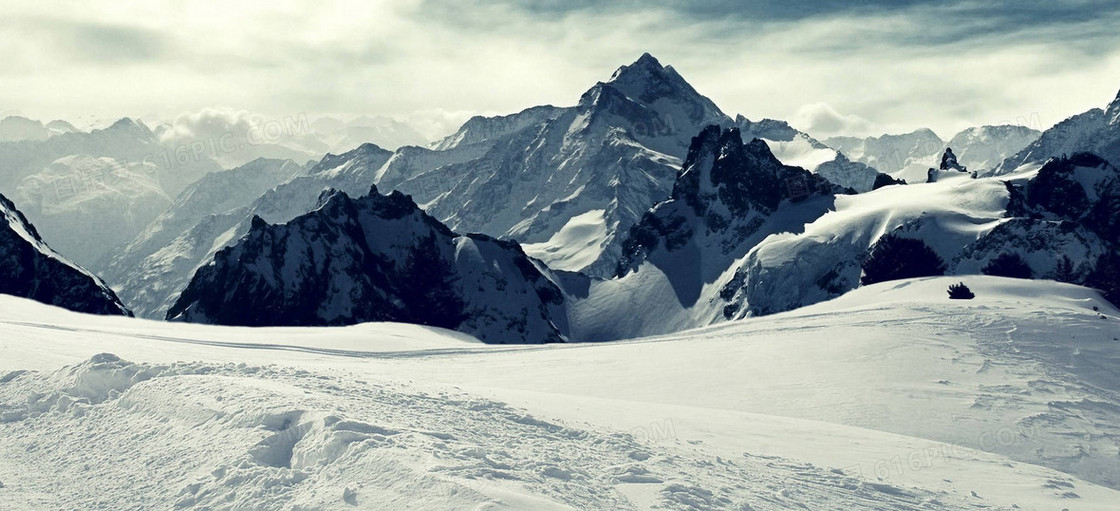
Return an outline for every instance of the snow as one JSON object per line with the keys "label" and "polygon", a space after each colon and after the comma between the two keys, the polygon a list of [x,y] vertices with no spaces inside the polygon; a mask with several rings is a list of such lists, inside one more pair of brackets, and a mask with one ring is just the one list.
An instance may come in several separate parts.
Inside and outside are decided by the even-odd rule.
{"label": "snow", "polygon": [[1112,509],[1120,496],[1117,438],[1120,409],[1120,312],[1085,288],[1049,282],[968,276],[964,279],[978,297],[971,301],[948,301],[945,288],[962,277],[887,282],[797,311],[648,339],[602,344],[497,347],[475,344],[462,334],[410,325],[378,323],[342,328],[229,328],[80,315],[25,300],[0,297],[0,509],[157,507],[533,509],[601,508],[752,509],[956,509],[967,507],[1042,509]]}
{"label": "snow", "polygon": [[600,257],[602,248],[607,241],[609,233],[605,216],[606,210],[598,209],[575,216],[547,241],[541,243],[523,244],[522,249],[530,256],[546,262],[550,268],[558,270],[577,271],[591,265]]}

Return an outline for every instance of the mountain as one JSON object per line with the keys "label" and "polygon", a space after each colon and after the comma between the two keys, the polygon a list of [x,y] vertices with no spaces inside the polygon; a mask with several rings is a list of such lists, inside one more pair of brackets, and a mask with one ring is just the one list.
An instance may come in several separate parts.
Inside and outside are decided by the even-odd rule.
{"label": "mountain", "polygon": [[52,132],[39,121],[19,116],[8,116],[0,120],[0,142],[25,141],[39,141],[44,140],[50,137]]}
{"label": "mountain", "polygon": [[155,179],[167,196],[175,196],[187,186],[206,174],[221,168],[203,151],[198,153],[190,146],[164,146],[154,132],[141,122],[126,118],[122,118],[106,128],[85,133],[80,131],[60,134],[43,140],[27,140],[15,142],[0,142],[0,190],[14,190],[24,178],[37,173],[61,158],[80,155],[96,158],[106,157],[116,160],[129,167],[136,165],[151,166],[156,169]]}
{"label": "mountain", "polygon": [[171,320],[232,325],[346,325],[372,321],[398,321],[459,330],[491,343],[538,343],[563,341],[564,297],[515,243],[497,240],[484,235],[457,235],[418,208],[410,198],[398,192],[383,196],[373,187],[368,195],[354,200],[340,191],[325,192],[317,209],[284,224],[271,225],[255,216],[249,232],[234,245],[218,251],[212,263],[202,266],[167,315]]}
{"label": "mountain", "polygon": [[1094,109],[1071,117],[1046,130],[1035,141],[1005,160],[999,166],[985,174],[992,175],[1008,174],[1027,164],[1035,164],[1040,165],[1051,158],[1071,155],[1076,153],[1085,152],[1096,154],[1116,166],[1120,164],[1120,93],[1117,97],[1106,109]]}
{"label": "mountain", "polygon": [[798,157],[816,166],[824,176],[837,166],[836,173],[869,190],[878,173],[860,164],[854,164],[781,121],[730,119],[672,70],[647,55],[587,91],[575,107],[536,106],[508,116],[471,118],[454,134],[430,147],[404,146],[391,153],[371,145],[324,158],[307,173],[264,193],[244,209],[210,215],[162,246],[152,245],[113,266],[138,269],[136,278],[110,271],[105,272],[138,315],[161,317],[198,267],[216,251],[246,233],[254,213],[271,223],[286,222],[310,210],[324,188],[335,188],[357,198],[375,184],[382,190],[398,190],[411,196],[428,213],[458,232],[476,232],[520,242],[525,252],[558,270],[584,271],[604,278],[614,274],[627,232],[649,208],[668,197],[692,138],[709,124],[749,126],[773,147],[778,157]]}
{"label": "mountain", "polygon": [[1038,138],[1040,132],[1023,126],[1008,125],[974,127],[961,131],[945,142],[931,130],[922,129],[906,134],[864,138],[846,137],[833,137],[825,140],[824,144],[842,152],[855,161],[864,163],[892,176],[913,183],[925,182],[927,169],[938,168],[942,152],[948,147],[955,148],[961,165],[981,172],[998,166],[1003,160],[1019,151]]}
{"label": "mountain", "polygon": [[598,83],[582,95],[576,106],[568,108],[538,107],[500,118],[473,118],[459,132],[432,146],[441,151],[458,151],[466,147],[486,147],[484,155],[463,162],[414,173],[405,180],[378,180],[378,187],[398,189],[413,196],[432,215],[457,231],[477,232],[521,242],[526,252],[556,269],[581,272],[604,277],[613,274],[627,233],[648,209],[669,195],[681,163],[686,156],[692,137],[709,125],[732,126],[764,138],[781,161],[829,174],[857,189],[870,190],[878,173],[865,165],[853,162],[783,122],[771,120],[753,122],[741,116],[732,119],[692,87],[672,66],[664,66],[648,53],[633,63],[618,69],[608,81]]}
{"label": "mountain", "polygon": [[171,201],[158,182],[159,169],[152,163],[123,161],[107,157],[96,158],[88,155],[74,155],[60,158],[39,171],[22,179],[14,190],[13,199],[53,247],[73,261],[86,268],[96,268],[99,261],[117,247],[129,241],[170,205]]}
{"label": "mountain", "polygon": [[834,297],[858,286],[862,265],[884,234],[922,241],[944,264],[947,275],[968,275],[989,271],[993,262],[1005,254],[1021,259],[1033,277],[1065,280],[1099,287],[1113,300],[1118,262],[1108,256],[1120,250],[1120,171],[1095,155],[1082,154],[1065,159],[1052,159],[1039,170],[1016,174],[1008,181],[994,177],[971,179],[957,170],[942,171],[960,175],[962,179],[941,179],[929,184],[889,187],[865,195],[837,197],[835,210],[806,225],[803,233],[769,237],[753,249],[736,271],[735,284],[724,290],[740,308],[739,317],[781,312]]}
{"label": "mountain", "polygon": [[676,271],[680,262],[688,261],[690,266],[705,268],[713,257],[717,262],[715,268],[721,270],[750,246],[747,241],[778,209],[784,200],[800,201],[815,195],[830,195],[842,190],[820,176],[801,168],[786,165],[775,157],[766,142],[756,138],[745,144],[738,128],[721,129],[712,124],[694,138],[682,169],[675,182],[670,198],[654,206],[630,232],[618,270],[620,276],[637,269],[647,261],[659,266],[666,272]]}
{"label": "mountain", "polygon": [[324,189],[335,189],[357,197],[364,194],[372,184],[378,169],[384,167],[392,154],[372,144],[365,144],[343,155],[329,155],[306,171],[272,160],[258,160],[273,170],[262,173],[255,172],[253,164],[216,176],[212,188],[218,191],[216,205],[203,201],[200,208],[184,203],[186,213],[178,213],[174,204],[167,214],[174,218],[174,228],[164,231],[159,221],[153,225],[158,236],[141,236],[128,245],[127,249],[108,264],[105,274],[136,314],[142,317],[163,317],[198,269],[220,249],[235,242],[249,231],[252,217],[258,216],[272,223],[286,222],[313,209]]}
{"label": "mountain", "polygon": [[683,79],[671,66],[664,66],[647,53],[632,64],[620,67],[607,82],[600,82],[583,94],[575,108],[536,107],[505,118],[472,118],[458,132],[432,147],[453,153],[480,146],[486,152],[470,160],[425,171],[397,183],[382,180],[377,183],[382,189],[395,188],[411,195],[430,213],[456,231],[485,233],[498,238],[519,240],[528,252],[557,268],[609,275],[621,250],[621,238],[650,206],[670,193],[672,182],[692,136],[710,123],[728,125],[733,121]]}
{"label": "mountain", "polygon": [[957,156],[960,164],[975,171],[982,171],[992,169],[998,166],[1008,157],[1017,153],[1039,138],[1042,132],[1025,126],[1012,125],[974,127],[964,130],[952,137],[947,143],[947,147],[957,148]]}
{"label": "mountain", "polygon": [[845,188],[850,188],[860,193],[872,190],[880,175],[880,171],[863,163],[852,161],[845,155],[808,135],[797,130],[784,121],[765,119],[753,122],[740,115],[734,120],[744,140],[761,139],[766,142],[777,158],[786,164],[806,168]]}
{"label": "mountain", "polygon": [[477,116],[473,117],[466,122],[453,134],[432,144],[432,148],[439,151],[445,151],[468,145],[499,139],[526,129],[553,120],[568,109],[547,105],[528,108],[515,114],[492,117]]}
{"label": "mountain", "polygon": [[291,160],[277,160],[259,159],[237,168],[209,174],[187,188],[142,231],[125,243],[113,256],[94,268],[111,284],[119,289],[122,299],[129,303],[137,299],[136,290],[150,291],[148,285],[135,285],[144,279],[145,259],[168,245],[179,236],[193,228],[206,217],[245,207],[263,193],[301,173],[302,169]]}
{"label": "mountain", "polygon": [[[300,166],[289,160],[259,159],[237,168],[208,174],[185,190],[156,218],[141,232],[126,243],[109,258],[96,268],[138,315],[144,317],[162,315],[186,282],[179,283],[172,275],[183,273],[189,276],[203,257],[224,245],[216,238],[248,216],[246,209],[262,194],[304,172]],[[213,227],[216,218],[225,219],[228,225],[211,236],[200,236],[200,226]],[[241,218],[230,212],[241,212]],[[167,303],[159,310],[160,303]]]}
{"label": "mountain", "polygon": [[64,258],[47,246],[32,225],[6,197],[0,195],[0,269],[0,293],[22,297],[80,312],[107,315],[132,315],[102,281]]}
{"label": "mountain", "polygon": [[921,129],[910,133],[895,135],[883,135],[879,137],[858,138],[854,137],[833,137],[823,140],[824,144],[841,152],[854,160],[870,165],[883,172],[910,182],[924,182],[927,168],[936,166],[935,158],[944,149],[944,141],[930,129]]}
{"label": "mountain", "polygon": [[1071,156],[1051,159],[1035,172],[1024,174],[1025,178],[1012,179],[1007,185],[1010,192],[1008,214],[1012,219],[998,226],[987,236],[966,249],[962,258],[969,261],[973,268],[980,268],[1000,254],[1013,253],[1021,257],[1034,276],[1082,284],[1101,289],[1113,303],[1120,301],[1120,260],[1115,256],[1120,253],[1120,170],[1100,157],[1089,153],[1078,153]]}
{"label": "mountain", "polygon": [[737,311],[726,309],[731,304],[723,290],[733,282],[736,265],[754,246],[778,233],[797,232],[833,208],[837,193],[847,192],[819,175],[799,167],[787,165],[777,159],[767,142],[756,138],[744,143],[740,129],[709,126],[694,138],[669,198],[649,210],[627,236],[614,278],[582,280],[565,275],[557,279],[569,296],[572,337],[589,342],[663,334],[725,321]]}

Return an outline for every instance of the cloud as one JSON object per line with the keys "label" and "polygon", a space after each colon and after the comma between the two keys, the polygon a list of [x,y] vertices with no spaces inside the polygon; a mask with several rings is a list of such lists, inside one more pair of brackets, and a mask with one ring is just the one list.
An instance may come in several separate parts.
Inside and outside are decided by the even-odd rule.
{"label": "cloud", "polygon": [[870,121],[856,115],[845,115],[838,112],[829,104],[821,102],[804,105],[797,110],[790,121],[793,126],[819,139],[837,135],[856,136],[872,135],[874,127]]}
{"label": "cloud", "polygon": [[[885,130],[912,130],[923,126],[947,133],[967,126],[1037,114],[1049,124],[1114,98],[1120,78],[1120,11],[1098,1],[1043,2],[1039,0],[817,1],[765,2],[761,1],[603,0],[344,0],[328,3],[294,0],[253,5],[121,0],[96,7],[45,0],[12,4],[1,23],[0,108],[18,109],[38,118],[156,116],[164,119],[211,105],[231,105],[277,118],[298,113],[371,114],[411,120],[426,134],[446,133],[474,113],[511,113],[538,104],[572,105],[588,87],[648,50],[670,65],[728,113],[792,120],[806,104],[825,103],[845,116],[855,115]],[[829,118],[817,111],[815,119],[823,126]]]}

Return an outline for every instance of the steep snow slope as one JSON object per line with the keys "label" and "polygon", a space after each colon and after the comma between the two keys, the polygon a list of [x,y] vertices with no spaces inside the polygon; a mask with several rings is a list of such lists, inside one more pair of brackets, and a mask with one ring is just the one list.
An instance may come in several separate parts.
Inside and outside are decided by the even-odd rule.
{"label": "steep snow slope", "polygon": [[432,144],[432,149],[439,151],[445,151],[465,146],[497,140],[531,127],[539,125],[559,117],[569,109],[546,105],[529,108],[515,114],[493,117],[475,116],[462,125],[454,134]]}
{"label": "steep snow slope", "polygon": [[1094,109],[1071,117],[1046,130],[1033,142],[1014,155],[1009,157],[998,166],[989,172],[993,175],[999,175],[1013,172],[1026,164],[1041,163],[1051,158],[1083,152],[1090,152],[1102,157],[1114,165],[1120,166],[1120,93],[1117,97],[1106,109]]}
{"label": "steep snow slope", "polygon": [[318,208],[285,224],[269,225],[256,216],[248,233],[235,244],[216,253],[213,262],[201,267],[168,313],[168,319],[202,323],[255,326],[300,325],[345,325],[371,321],[400,321],[460,330],[492,343],[537,343],[562,341],[566,332],[561,291],[541,274],[516,243],[499,241],[483,235],[458,236],[419,209],[411,199],[397,191],[385,197],[374,186],[367,195],[353,200],[343,192],[325,191]]}
{"label": "steep snow slope", "polygon": [[158,181],[160,169],[153,163],[129,162],[106,157],[97,158],[86,155],[75,155],[61,158],[22,180],[14,191],[13,199],[50,244],[69,259],[87,268],[98,270],[98,262],[117,247],[129,241],[170,205],[171,201]]}
{"label": "steep snow slope", "polygon": [[87,317],[8,297],[0,297],[0,456],[0,507],[25,509],[94,507],[252,507],[522,509],[612,508],[729,509],[1112,509],[1118,498],[1117,434],[1120,350],[1117,311],[1086,289],[1047,282],[970,277],[975,301],[948,301],[943,290],[957,279],[939,278],[879,284],[801,311],[636,342],[501,348],[473,345],[442,332],[409,325],[371,324],[354,327],[248,329]]}
{"label": "steep snow slope", "polygon": [[64,258],[47,246],[32,225],[6,197],[0,194],[0,293],[24,297],[73,310],[95,314],[132,315],[101,280]]}

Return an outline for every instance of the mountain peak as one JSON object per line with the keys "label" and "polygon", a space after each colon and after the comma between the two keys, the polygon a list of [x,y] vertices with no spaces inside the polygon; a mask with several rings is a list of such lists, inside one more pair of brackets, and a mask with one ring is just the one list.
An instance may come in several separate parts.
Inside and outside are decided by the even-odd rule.
{"label": "mountain peak", "polygon": [[1112,123],[1120,123],[1120,91],[1117,95],[1113,101],[1108,107],[1106,111]]}
{"label": "mountain peak", "polygon": [[639,96],[647,95],[650,90],[665,89],[673,90],[678,89],[681,85],[691,88],[683,78],[670,67],[662,66],[660,62],[649,53],[645,53],[632,64],[622,66],[615,71],[608,83],[635,99]]}
{"label": "mountain peak", "polygon": [[655,67],[660,68],[662,67],[659,61],[653,56],[649,52],[645,52],[635,61],[634,65],[640,65],[650,67]]}

